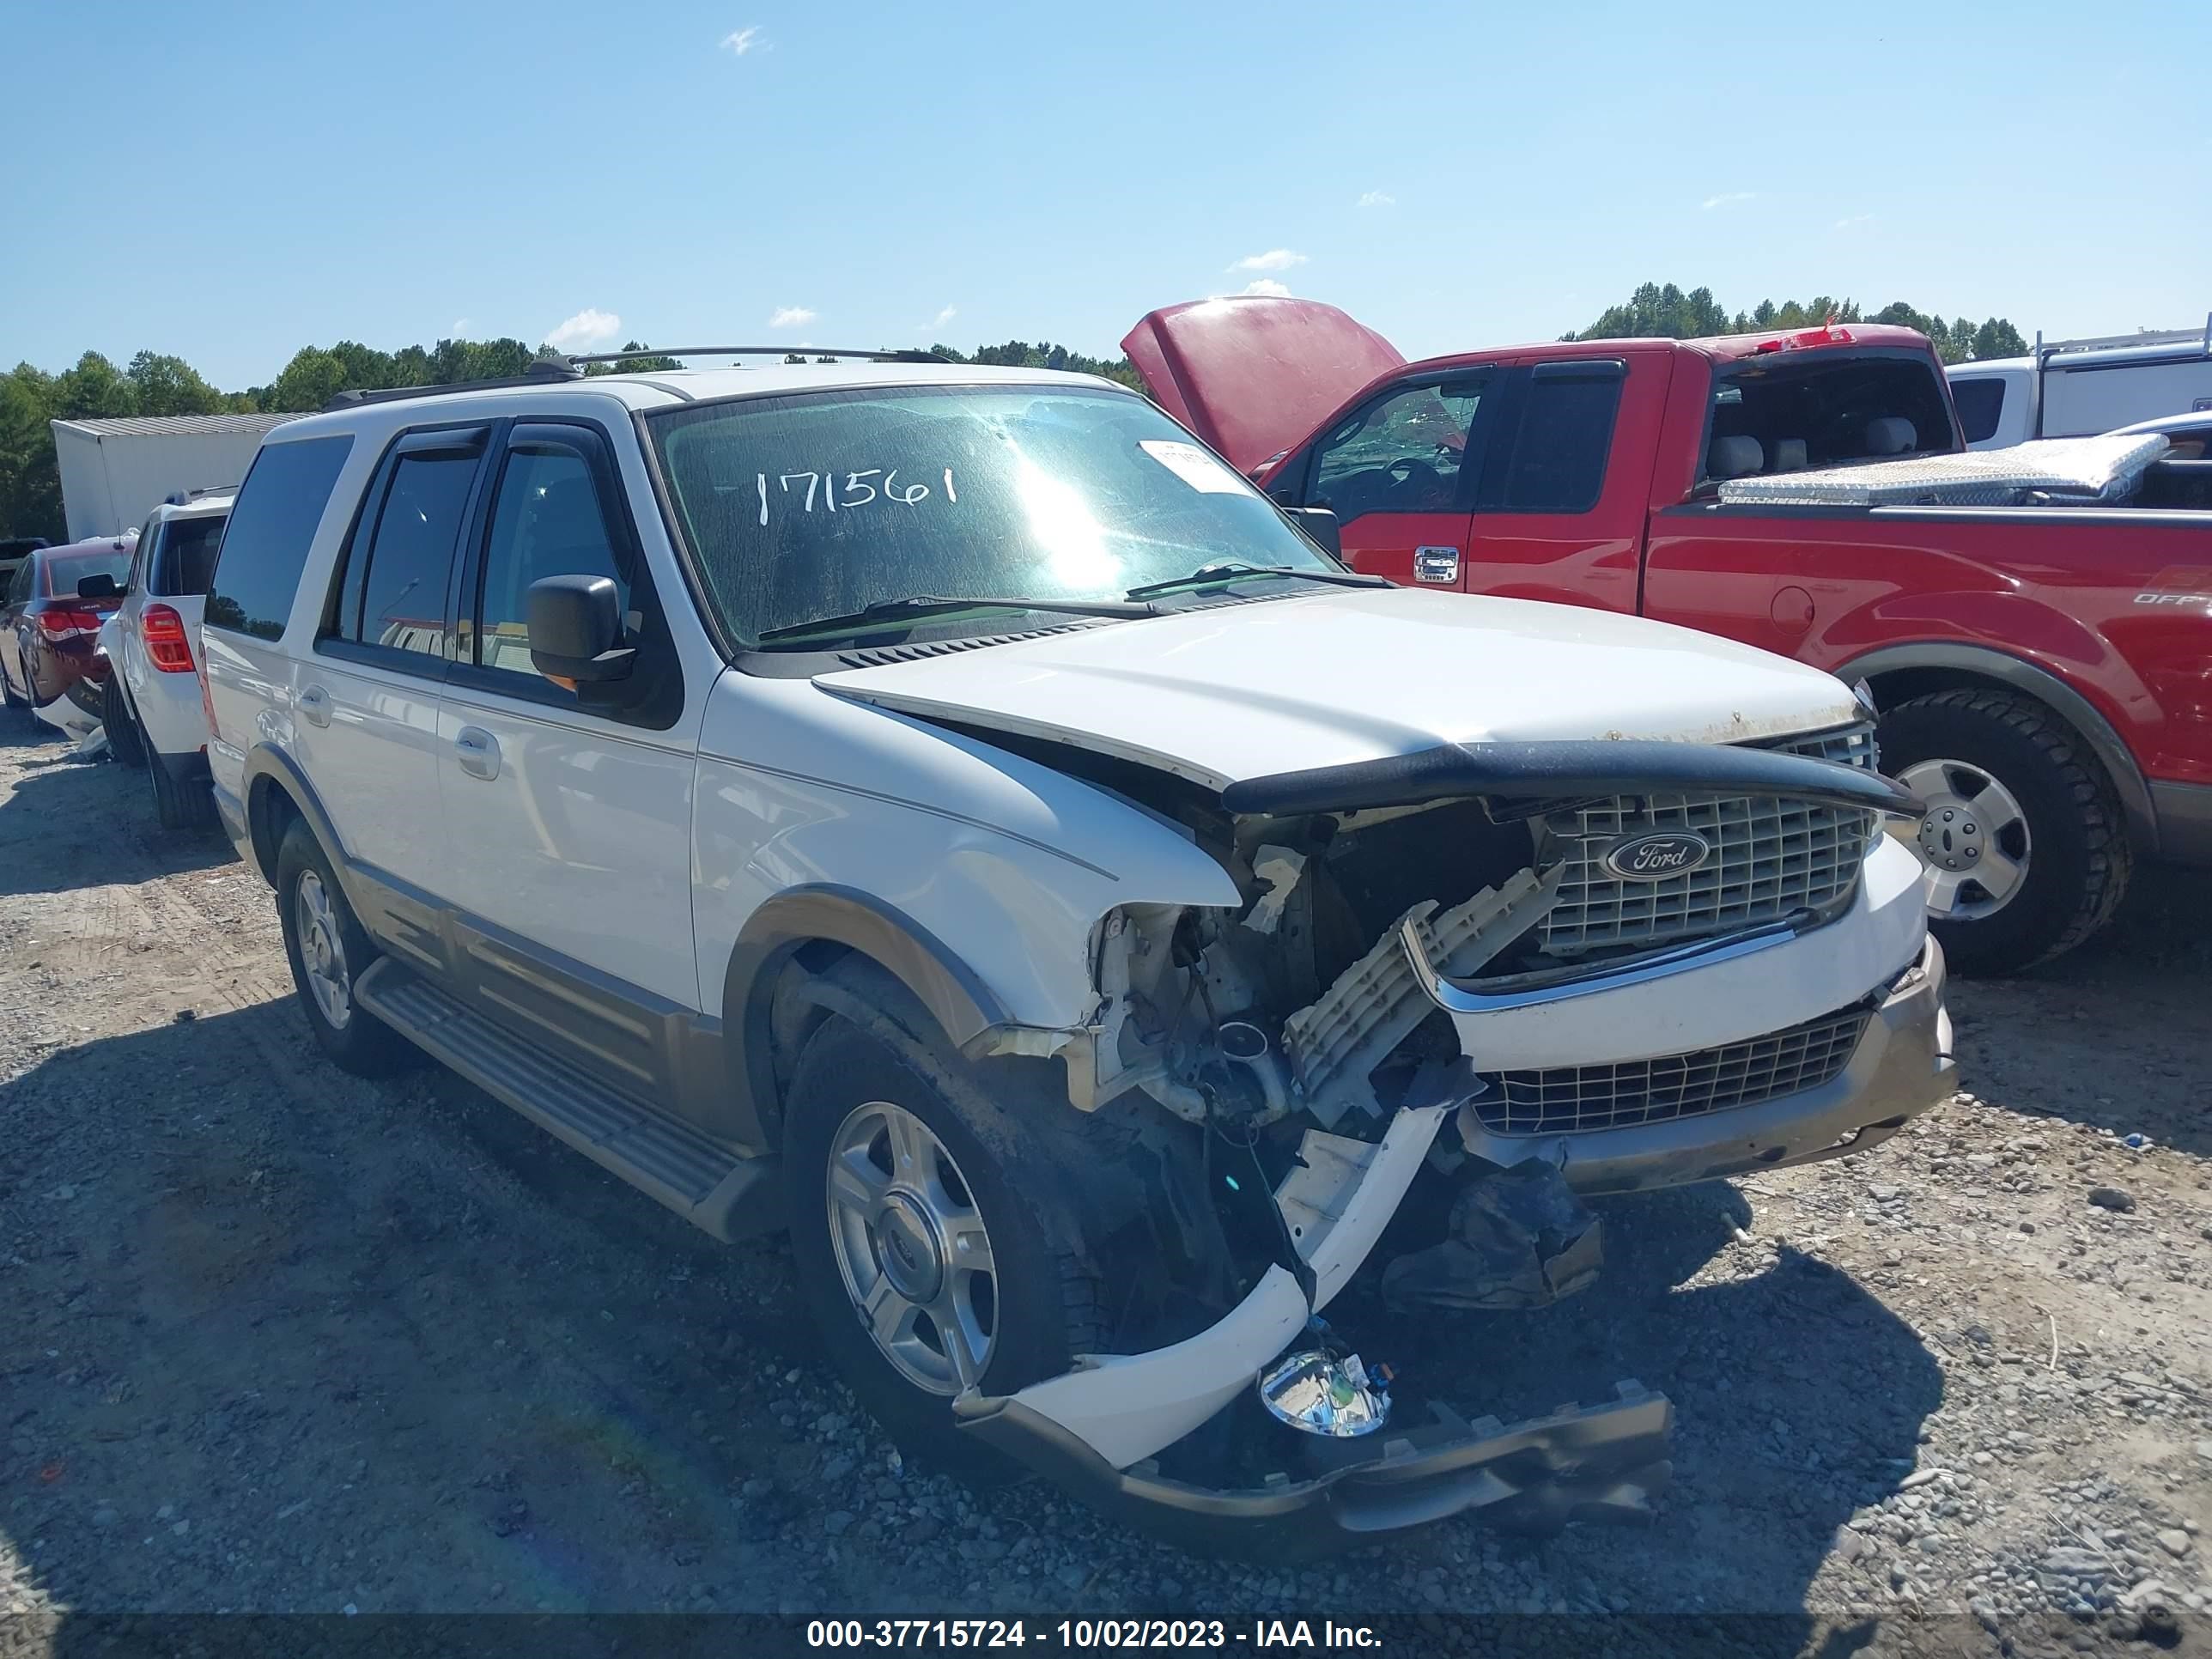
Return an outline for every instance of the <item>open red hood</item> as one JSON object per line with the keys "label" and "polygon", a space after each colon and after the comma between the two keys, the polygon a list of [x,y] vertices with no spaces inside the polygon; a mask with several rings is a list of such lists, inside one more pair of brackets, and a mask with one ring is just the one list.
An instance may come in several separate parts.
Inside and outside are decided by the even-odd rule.
{"label": "open red hood", "polygon": [[1155,399],[1243,472],[1301,441],[1315,426],[1362,386],[1407,362],[1388,341],[1333,306],[1288,297],[1235,296],[1176,305],[1150,313],[1121,343]]}

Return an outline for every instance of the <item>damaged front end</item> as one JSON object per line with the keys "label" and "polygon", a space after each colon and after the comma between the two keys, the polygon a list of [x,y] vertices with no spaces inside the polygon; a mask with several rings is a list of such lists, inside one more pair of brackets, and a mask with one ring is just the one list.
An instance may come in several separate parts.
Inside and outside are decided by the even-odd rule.
{"label": "damaged front end", "polygon": [[1581,1195],[1802,1160],[1874,1144],[1946,1091],[1940,957],[1926,940],[1911,854],[1893,869],[1882,823],[1917,805],[1875,769],[1870,732],[1858,727],[1765,747],[1626,742],[1474,745],[1210,789],[1122,760],[1057,749],[1048,757],[1166,821],[1222,864],[1245,899],[1240,910],[1130,903],[1103,918],[1092,939],[1097,1013],[1079,1030],[1022,1033],[1006,1049],[1063,1057],[1072,1104],[1088,1113],[1140,1100],[1195,1130],[1237,1301],[1206,1329],[1141,1352],[1085,1357],[1073,1371],[1000,1399],[966,1395],[955,1406],[963,1428],[1115,1507],[1201,1523],[1215,1548],[1243,1528],[1267,1544],[1360,1535],[1475,1507],[1525,1526],[1640,1514],[1665,1476],[1668,1403],[1630,1383],[1610,1402],[1506,1427],[1371,1372],[1320,1316],[1392,1231],[1379,1299],[1395,1311],[1530,1310],[1572,1294],[1595,1278],[1602,1245]]}

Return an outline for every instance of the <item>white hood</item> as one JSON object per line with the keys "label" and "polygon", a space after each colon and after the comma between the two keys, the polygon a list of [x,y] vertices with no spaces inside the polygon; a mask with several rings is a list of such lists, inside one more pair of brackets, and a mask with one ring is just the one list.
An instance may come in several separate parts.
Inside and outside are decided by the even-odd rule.
{"label": "white hood", "polygon": [[1850,691],[1832,676],[1782,657],[1674,626],[1581,607],[1396,589],[1345,589],[1206,610],[817,677],[823,690],[902,712],[1052,739],[1150,764],[1218,788],[1251,778],[1419,752],[1448,743],[1644,739],[1721,744],[1828,729],[1865,718]]}

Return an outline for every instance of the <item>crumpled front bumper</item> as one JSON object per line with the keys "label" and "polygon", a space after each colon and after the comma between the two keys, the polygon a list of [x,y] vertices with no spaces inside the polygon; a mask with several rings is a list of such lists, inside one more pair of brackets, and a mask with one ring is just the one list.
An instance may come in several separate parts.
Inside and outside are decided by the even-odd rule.
{"label": "crumpled front bumper", "polygon": [[1273,1562],[1310,1559],[1371,1540],[1377,1535],[1476,1510],[1502,1528],[1548,1533],[1571,1522],[1641,1521],[1668,1480],[1673,1407],[1665,1396],[1624,1382],[1613,1403],[1571,1408],[1507,1427],[1490,1418],[1470,1423],[1437,1406],[1427,1425],[1377,1431],[1376,1453],[1303,1478],[1274,1474],[1256,1487],[1215,1490],[1165,1478],[1151,1462],[1118,1470],[1073,1432],[1012,1399],[957,1401],[954,1409],[963,1428],[1135,1528],[1215,1554],[1261,1557]]}
{"label": "crumpled front bumper", "polygon": [[1281,1264],[1270,1267],[1238,1307],[1195,1337],[1144,1354],[1082,1357],[1074,1370],[1006,1396],[960,1395],[952,1408],[962,1429],[1144,1529],[1177,1535],[1216,1553],[1320,1554],[1382,1533],[1480,1508],[1504,1524],[1540,1529],[1577,1521],[1641,1517],[1666,1480],[1672,1408],[1664,1397],[1624,1382],[1615,1401],[1506,1426],[1489,1418],[1471,1424],[1433,1403],[1428,1423],[1386,1428],[1360,1440],[1320,1443],[1285,1427],[1279,1431],[1283,1465],[1251,1487],[1203,1487],[1163,1474],[1156,1455],[1218,1415],[1244,1407],[1261,1370],[1291,1346],[1363,1264],[1449,1118],[1464,1102],[1463,1073],[1440,1075],[1433,1093],[1401,1107],[1380,1141],[1367,1146],[1331,1137],[1310,1138],[1310,1170],[1333,1164],[1337,1177],[1286,1182],[1278,1201],[1297,1187],[1297,1247],[1312,1291]]}

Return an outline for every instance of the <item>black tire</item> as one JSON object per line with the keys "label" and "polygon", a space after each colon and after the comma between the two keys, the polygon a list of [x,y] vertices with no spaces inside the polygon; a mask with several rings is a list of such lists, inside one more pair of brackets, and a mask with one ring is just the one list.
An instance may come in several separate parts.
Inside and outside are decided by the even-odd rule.
{"label": "black tire", "polygon": [[976,1482],[1003,1480],[1020,1472],[1007,1460],[956,1429],[949,1393],[927,1391],[897,1370],[867,1329],[839,1266],[827,1193],[830,1152],[848,1115],[874,1102],[888,1103],[919,1118],[950,1154],[988,1234],[995,1271],[991,1344],[977,1384],[986,1396],[1006,1394],[1067,1370],[1076,1352],[1106,1351],[1103,1294],[1042,1211],[1068,1179],[1054,1154],[1018,1112],[1003,1110],[969,1087],[942,1088],[889,1042],[834,1016],[808,1042],[789,1091],[783,1157],[797,1282],[835,1366],[865,1407],[910,1459]]}
{"label": "black tire", "polygon": [[[298,998],[317,1042],[337,1066],[356,1075],[372,1078],[389,1075],[410,1065],[420,1051],[349,999],[350,987],[380,954],[350,909],[319,842],[302,818],[294,817],[279,844],[276,885],[283,940]],[[304,878],[312,876],[319,887],[336,928],[349,1003],[343,1021],[335,1020],[325,1010],[312,987],[303,949],[300,895]]]}
{"label": "black tire", "polygon": [[1895,775],[1930,759],[1959,761],[1978,769],[2011,792],[2024,817],[2031,849],[2025,875],[2008,901],[1991,914],[1967,920],[1929,918],[1950,966],[1967,975],[2001,975],[2021,971],[2073,949],[2107,923],[2124,893],[2132,870],[2132,854],[2116,793],[2107,774],[2070,727],[2039,702],[2007,690],[1961,688],[1908,700],[1882,716],[1879,735],[1883,770]]}
{"label": "black tire", "polygon": [[111,665],[110,675],[104,686],[102,698],[102,720],[111,750],[119,763],[137,768],[147,764],[147,751],[142,734],[122,687],[118,672]]}
{"label": "black tire", "polygon": [[152,789],[157,820],[161,829],[172,832],[204,830],[213,826],[217,819],[210,790],[206,781],[196,778],[185,783],[177,781],[161,755],[148,752],[145,762]]}

